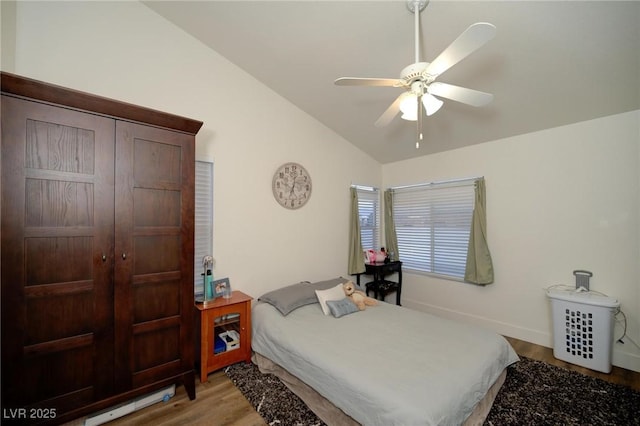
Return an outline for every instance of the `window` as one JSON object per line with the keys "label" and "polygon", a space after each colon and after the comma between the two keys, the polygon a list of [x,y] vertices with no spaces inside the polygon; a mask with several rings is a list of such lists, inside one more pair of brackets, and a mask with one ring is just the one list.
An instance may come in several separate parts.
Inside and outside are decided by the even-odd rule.
{"label": "window", "polygon": [[399,255],[404,268],[464,280],[467,253],[475,196],[473,179],[446,183],[435,183],[394,189],[394,203],[393,208]]}
{"label": "window", "polygon": [[358,209],[360,222],[361,244],[363,250],[376,249],[380,249],[380,210],[379,191],[377,188],[356,186],[358,198]]}
{"label": "window", "polygon": [[202,260],[205,255],[212,255],[213,245],[213,163],[200,161],[196,161],[195,174],[195,209],[194,240],[194,293],[197,295],[202,295],[204,291],[202,273],[204,272]]}

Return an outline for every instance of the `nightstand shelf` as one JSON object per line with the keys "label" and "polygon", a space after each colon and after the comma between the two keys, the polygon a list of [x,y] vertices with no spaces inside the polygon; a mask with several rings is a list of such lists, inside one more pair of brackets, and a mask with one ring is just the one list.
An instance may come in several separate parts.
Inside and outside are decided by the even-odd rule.
{"label": "nightstand shelf", "polygon": [[[250,362],[251,358],[251,297],[239,291],[233,291],[231,299],[218,298],[214,301],[206,304],[196,304],[196,310],[198,330],[197,337],[197,363],[201,382],[206,382],[209,373],[224,367],[241,361]],[[225,342],[223,332],[230,336]],[[238,335],[237,343],[232,337]]]}

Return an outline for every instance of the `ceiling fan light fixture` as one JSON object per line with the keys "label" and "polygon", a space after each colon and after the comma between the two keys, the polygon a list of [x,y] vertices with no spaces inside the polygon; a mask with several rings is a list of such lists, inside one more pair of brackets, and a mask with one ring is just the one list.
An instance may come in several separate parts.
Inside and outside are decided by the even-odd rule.
{"label": "ceiling fan light fixture", "polygon": [[401,102],[399,107],[402,114],[401,118],[405,120],[412,121],[417,121],[417,95],[413,93],[408,93]]}
{"label": "ceiling fan light fixture", "polygon": [[[409,93],[401,102],[399,107],[402,113],[401,118],[408,121],[415,121],[418,119],[417,114],[417,94]],[[444,102],[431,94],[425,93],[422,97],[422,102],[428,117],[434,114],[443,106]]]}
{"label": "ceiling fan light fixture", "polygon": [[444,103],[443,101],[428,93],[425,93],[422,97],[422,101],[426,111],[426,116],[430,116],[434,114],[442,107]]}

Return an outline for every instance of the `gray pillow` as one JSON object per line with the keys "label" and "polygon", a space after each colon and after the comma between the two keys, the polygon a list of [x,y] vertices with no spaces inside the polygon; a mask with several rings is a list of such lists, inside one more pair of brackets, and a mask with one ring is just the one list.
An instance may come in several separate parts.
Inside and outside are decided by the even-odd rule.
{"label": "gray pillow", "polygon": [[266,293],[260,296],[258,300],[269,303],[275,307],[284,315],[286,315],[292,311],[302,306],[318,302],[315,292],[315,290],[307,280],[299,283],[280,288]]}
{"label": "gray pillow", "polygon": [[344,278],[340,277],[334,279],[313,283],[306,281],[280,288],[266,293],[260,296],[258,300],[269,303],[279,310],[284,316],[302,306],[310,304],[319,303],[316,295],[315,290],[324,290],[336,286],[337,284],[350,281]]}
{"label": "gray pillow", "polygon": [[348,298],[346,298],[339,300],[331,300],[326,302],[332,315],[337,318],[359,311],[358,307]]}
{"label": "gray pillow", "polygon": [[332,279],[313,283],[309,284],[314,287],[314,290],[324,290],[335,287],[335,286],[339,284],[343,284],[351,280],[349,280],[342,277]]}

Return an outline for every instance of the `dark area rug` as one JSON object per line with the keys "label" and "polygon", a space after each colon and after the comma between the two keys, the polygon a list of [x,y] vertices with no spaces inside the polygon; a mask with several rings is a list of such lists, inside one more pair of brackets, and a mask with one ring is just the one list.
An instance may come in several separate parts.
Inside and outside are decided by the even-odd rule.
{"label": "dark area rug", "polygon": [[509,368],[507,378],[497,397],[484,425],[500,426],[507,425],[601,425],[631,426],[640,425],[640,392],[636,392],[628,387],[607,382],[603,380],[571,371],[542,362],[521,357],[521,361]]}
{"label": "dark area rug", "polygon": [[252,363],[241,362],[227,367],[225,372],[235,385],[265,421],[268,425],[287,426],[316,426],[326,425],[306,405],[303,401],[287,388],[285,384],[274,375],[261,373],[257,366]]}
{"label": "dark area rug", "polygon": [[[541,362],[521,357],[521,361],[509,367],[507,377],[485,422],[485,426],[530,425],[586,426],[591,425],[640,426],[640,394],[627,387],[609,383],[605,381]],[[254,364],[239,363],[226,368],[226,374],[268,424],[283,426],[296,425],[325,425],[316,415],[275,376],[261,373]]]}

